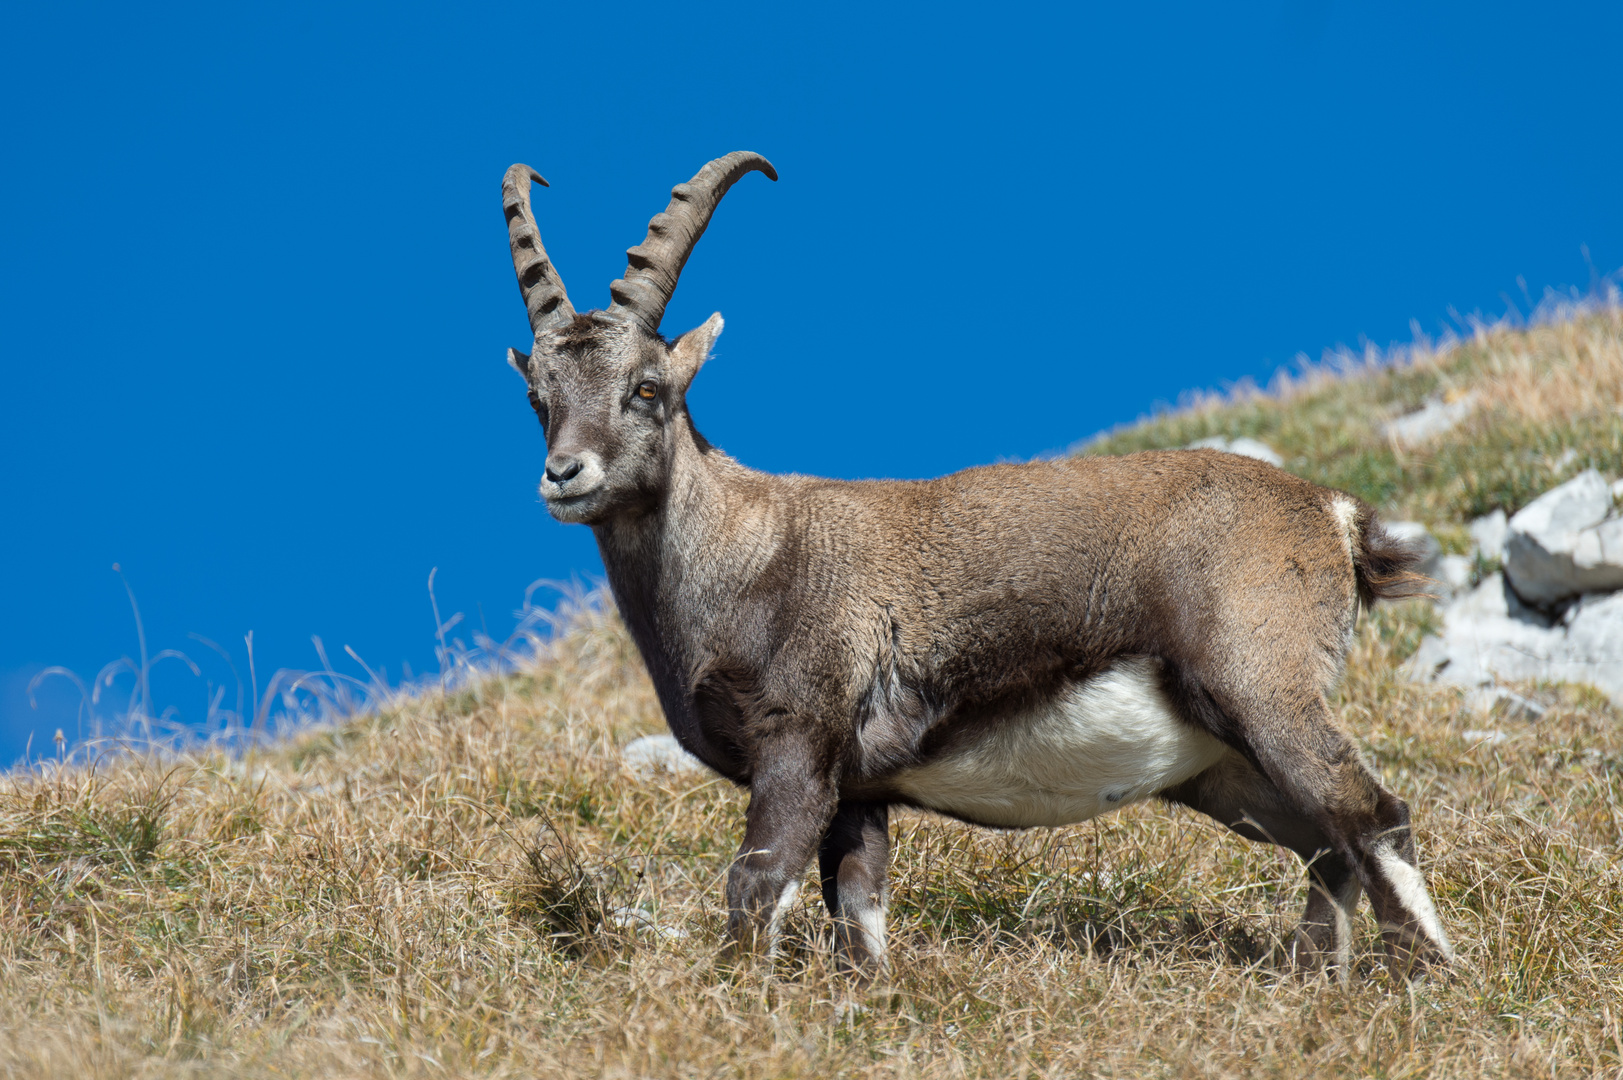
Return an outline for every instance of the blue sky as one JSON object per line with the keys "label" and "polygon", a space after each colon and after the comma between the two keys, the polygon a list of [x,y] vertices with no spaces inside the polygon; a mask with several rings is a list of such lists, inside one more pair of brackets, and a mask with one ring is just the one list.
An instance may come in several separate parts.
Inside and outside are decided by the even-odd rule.
{"label": "blue sky", "polygon": [[728,329],[689,399],[704,434],[751,466],[853,477],[913,477],[1055,450],[1195,388],[1268,375],[1299,353],[1444,331],[1453,311],[1497,315],[1550,287],[1579,286],[1623,265],[1623,162],[1616,61],[1623,11],[1614,5],[1292,3],[1247,5],[412,5],[11,5],[0,23],[0,454],[0,597],[0,760],[74,729],[74,694],[58,681],[29,708],[27,681],[47,664],[93,673],[138,646],[117,561],[142,605],[150,647],[193,652],[205,675],[162,664],[153,695],[183,722],[204,716],[208,682],[230,684],[228,668],[187,634],[214,639],[246,670],[242,636],[253,630],[257,671],[315,666],[314,633],[345,672],[344,644],[389,672],[433,670],[434,625],[424,581],[435,566],[440,607],[502,636],[531,581],[599,571],[589,531],[551,523],[536,496],[544,444],[503,348],[528,343],[498,203],[501,171],[524,160],[553,182],[535,198],[544,238],[579,308],[599,305],[670,188],[722,152],[752,148],[774,160],[781,182],[749,176],[730,194],[689,265],[664,323],[675,334],[721,309]]}

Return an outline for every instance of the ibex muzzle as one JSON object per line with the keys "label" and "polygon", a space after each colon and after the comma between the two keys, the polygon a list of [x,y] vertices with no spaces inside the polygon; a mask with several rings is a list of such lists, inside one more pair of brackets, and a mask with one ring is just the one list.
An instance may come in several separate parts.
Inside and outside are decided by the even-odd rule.
{"label": "ibex muzzle", "polygon": [[686,389],[723,328],[719,314],[670,343],[658,328],[685,261],[726,191],[750,170],[777,176],[761,156],[737,152],[707,164],[651,222],[606,310],[576,313],[542,245],[529,204],[534,171],[515,164],[502,184],[514,263],[535,338],[530,355],[511,351],[550,447],[541,491],[553,516],[593,526],[614,597],[647,666],[673,733],[691,753],[752,792],[742,843],[727,882],[730,934],[739,947],[768,947],[809,863],[816,858],[843,961],[863,974],[884,964],[890,806],[918,806],[992,828],[1069,824],[1150,796],[1195,807],[1247,838],[1288,846],[1307,863],[1310,888],[1295,952],[1301,965],[1346,968],[1350,916],[1368,891],[1394,963],[1403,970],[1449,959],[1451,951],[1419,872],[1406,804],[1382,788],[1333,719],[1325,696],[1340,676],[1359,604],[1418,591],[1417,556],[1385,533],[1366,505],[1257,461],[1211,451],[1170,451],[987,467],[922,482],[845,482],[758,473],[739,465],[700,436],[687,412]]}

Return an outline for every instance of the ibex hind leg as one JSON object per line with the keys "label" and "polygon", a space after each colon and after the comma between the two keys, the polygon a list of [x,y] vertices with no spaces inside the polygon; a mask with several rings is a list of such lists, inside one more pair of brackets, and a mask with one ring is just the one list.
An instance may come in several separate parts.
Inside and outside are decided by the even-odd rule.
{"label": "ibex hind leg", "polygon": [[1249,840],[1277,844],[1295,852],[1305,862],[1309,879],[1306,907],[1289,949],[1292,965],[1304,973],[1326,971],[1346,983],[1349,971],[1352,920],[1363,890],[1355,868],[1337,852],[1329,836],[1237,752],[1216,765],[1161,795],[1205,814]]}
{"label": "ibex hind leg", "polygon": [[1404,977],[1452,961],[1453,952],[1417,866],[1408,807],[1399,797],[1384,789],[1364,764],[1354,744],[1334,724],[1327,702],[1318,689],[1224,694],[1214,689],[1206,701],[1223,715],[1216,722],[1225,738],[1245,751],[1289,804],[1294,804],[1327,840],[1329,848],[1354,870],[1364,891],[1369,894],[1394,970]]}
{"label": "ibex hind leg", "polygon": [[886,955],[886,919],[888,904],[888,867],[889,857],[888,806],[874,803],[841,803],[823,838],[818,858],[824,903],[834,923],[835,949],[840,964],[864,981],[884,971]]}

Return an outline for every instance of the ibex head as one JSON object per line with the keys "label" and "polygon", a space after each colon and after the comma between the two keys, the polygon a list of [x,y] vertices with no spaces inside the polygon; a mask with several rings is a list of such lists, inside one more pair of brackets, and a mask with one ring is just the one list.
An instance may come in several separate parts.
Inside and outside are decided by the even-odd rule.
{"label": "ibex head", "polygon": [[778,179],[770,162],[755,153],[736,152],[708,163],[692,180],[673,189],[669,207],[650,221],[645,242],[629,250],[626,275],[610,285],[612,304],[606,309],[577,314],[543,246],[530,203],[531,182],[547,183],[528,166],[513,164],[503,179],[503,200],[515,270],[535,337],[530,354],[508,350],[509,363],[524,376],[548,445],[545,473],[540,489],[550,512],[559,521],[593,524],[648,506],[662,491],[676,434],[693,432],[685,404],[685,391],[724,326],[720,313],[670,343],[659,332],[660,323],[685,263],[727,190],[750,170]]}

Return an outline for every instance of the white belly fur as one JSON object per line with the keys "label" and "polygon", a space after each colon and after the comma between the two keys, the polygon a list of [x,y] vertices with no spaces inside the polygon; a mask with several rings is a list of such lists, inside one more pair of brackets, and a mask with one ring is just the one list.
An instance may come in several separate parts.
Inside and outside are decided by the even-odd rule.
{"label": "white belly fur", "polygon": [[893,783],[919,804],[983,824],[1004,827],[1055,826],[1079,822],[1149,796],[1209,768],[1229,751],[1221,742],[1176,717],[1160,686],[1153,661],[1134,659],[1075,686],[1044,707],[1002,719],[979,741],[895,776]]}

